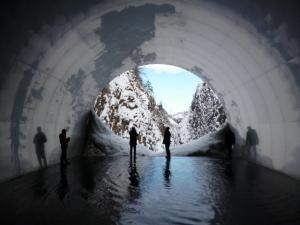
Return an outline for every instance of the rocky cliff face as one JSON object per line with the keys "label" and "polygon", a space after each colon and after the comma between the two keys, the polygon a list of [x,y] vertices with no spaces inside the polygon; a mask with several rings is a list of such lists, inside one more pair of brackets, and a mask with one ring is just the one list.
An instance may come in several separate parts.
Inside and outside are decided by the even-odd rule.
{"label": "rocky cliff face", "polygon": [[138,143],[143,145],[154,151],[158,150],[162,148],[163,134],[166,126],[170,127],[170,131],[172,135],[171,145],[176,145],[186,143],[216,130],[222,126],[226,119],[225,113],[222,104],[213,91],[207,84],[203,83],[198,86],[189,110],[175,115],[171,116],[165,111],[162,105],[158,105],[155,101],[149,83],[144,84],[140,77],[138,69],[133,69],[122,74],[109,83],[109,84],[98,96],[95,103],[95,111],[100,120],[105,124],[116,134],[122,137],[129,139],[129,129],[134,126],[139,134]]}
{"label": "rocky cliff face", "polygon": [[195,140],[206,134],[213,132],[222,127],[226,120],[226,116],[223,105],[218,97],[214,91],[205,83],[203,83],[198,85],[191,104],[189,112],[188,126],[190,131],[191,139]]}

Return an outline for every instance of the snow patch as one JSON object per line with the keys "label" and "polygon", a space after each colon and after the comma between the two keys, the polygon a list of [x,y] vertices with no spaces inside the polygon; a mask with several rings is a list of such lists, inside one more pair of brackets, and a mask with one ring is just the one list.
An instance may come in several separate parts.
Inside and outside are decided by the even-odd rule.
{"label": "snow patch", "polygon": [[[128,139],[123,138],[113,133],[110,129],[105,126],[95,113],[92,110],[90,117],[90,131],[89,135],[90,141],[96,146],[91,146],[87,149],[86,154],[88,156],[110,156],[125,155],[129,155],[129,143]],[[211,147],[213,145],[220,143],[219,134],[221,130],[205,135],[197,140],[193,140],[186,144],[176,146],[170,149],[172,156],[182,156],[197,155],[197,153],[203,153],[208,151]],[[166,151],[162,148],[156,152],[151,151],[146,147],[138,143],[137,148],[137,156],[164,156]]]}

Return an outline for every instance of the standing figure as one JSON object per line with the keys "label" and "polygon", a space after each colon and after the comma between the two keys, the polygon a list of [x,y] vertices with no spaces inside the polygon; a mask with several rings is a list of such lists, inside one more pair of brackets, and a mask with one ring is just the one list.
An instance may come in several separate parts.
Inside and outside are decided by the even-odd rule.
{"label": "standing figure", "polygon": [[163,144],[165,144],[166,154],[168,155],[165,157],[170,158],[171,156],[170,149],[169,149],[171,141],[171,134],[169,130],[169,127],[166,127],[164,134]]}
{"label": "standing figure", "polygon": [[[37,132],[34,137],[33,141],[35,145],[36,154],[38,159],[39,164],[42,169],[43,165],[44,162],[44,166],[47,167],[47,162],[45,154],[44,142],[45,144],[47,141],[46,135],[43,133],[41,127],[37,127]],[[43,161],[43,163],[41,162]]]}
{"label": "standing figure", "polygon": [[134,150],[134,163],[136,160],[136,153],[137,137],[138,135],[136,131],[135,127],[132,127],[129,133],[130,137],[130,143],[129,141],[130,147],[130,163],[132,159],[132,150]]}
{"label": "standing figure", "polygon": [[229,125],[226,127],[225,134],[225,145],[227,152],[228,157],[231,158],[232,152],[233,147],[235,143],[235,135],[231,129]]}
{"label": "standing figure", "polygon": [[67,165],[71,164],[67,161],[67,152],[68,144],[70,140],[70,137],[67,137],[66,134],[67,130],[66,129],[62,129],[62,131],[60,135],[59,136],[61,147],[62,152],[61,153],[61,165]]}

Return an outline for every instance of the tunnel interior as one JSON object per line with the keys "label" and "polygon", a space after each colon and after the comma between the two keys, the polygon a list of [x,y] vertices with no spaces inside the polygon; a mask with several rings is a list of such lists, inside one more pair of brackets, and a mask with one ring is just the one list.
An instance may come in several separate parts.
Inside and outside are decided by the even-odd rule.
{"label": "tunnel interior", "polygon": [[[0,198],[1,224],[212,224],[260,224],[299,224],[300,194],[300,145],[299,141],[300,125],[300,55],[299,4],[297,0],[284,1],[258,0],[111,0],[16,1],[12,0],[1,5],[0,70]],[[236,142],[231,159],[204,157],[139,157],[134,163],[128,160],[128,144],[119,143],[117,147],[127,153],[116,157],[85,157],[88,135],[92,123],[104,142],[111,143],[107,151],[112,151],[117,139],[110,141],[108,129],[92,122],[95,97],[108,83],[124,71],[136,66],[157,63],[168,64],[183,68],[199,76],[214,89],[225,107],[227,119],[236,137]],[[59,133],[65,128],[70,141],[67,154],[72,165],[59,165],[61,153]],[[256,136],[255,158],[242,154],[249,131]],[[48,166],[41,170],[40,162]],[[40,149],[45,155],[37,155]]]}
{"label": "tunnel interior", "polygon": [[[87,115],[93,104],[93,96],[112,79],[132,66],[150,63],[161,63],[175,65],[191,71],[201,76],[217,90],[225,105],[230,123],[235,129],[239,145],[243,145],[248,125],[256,130],[260,141],[257,150],[257,163],[299,179],[299,164],[300,158],[298,137],[300,129],[299,120],[299,33],[297,27],[299,19],[297,2],[271,1],[176,1],[163,0],[158,2],[144,1],[96,1],[47,1],[43,3],[36,1],[16,2],[12,1],[4,8],[1,21],[1,90],[0,94],[1,110],[1,125],[0,178],[4,180],[37,169],[38,164],[34,151],[33,137],[39,125],[47,136],[46,153],[50,165],[59,162],[58,132],[67,127],[72,138],[70,145],[70,157],[81,154],[81,148],[84,144]],[[239,157],[240,153],[237,148],[234,155]]]}

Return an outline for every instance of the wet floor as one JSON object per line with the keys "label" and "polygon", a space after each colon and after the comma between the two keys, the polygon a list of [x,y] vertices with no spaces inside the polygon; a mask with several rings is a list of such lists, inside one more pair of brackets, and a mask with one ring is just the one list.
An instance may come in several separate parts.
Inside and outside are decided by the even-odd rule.
{"label": "wet floor", "polygon": [[295,225],[300,224],[300,182],[259,166],[238,160],[230,162],[226,160],[196,157],[173,157],[170,161],[163,157],[146,157],[138,158],[136,164],[130,164],[127,157],[113,157],[115,158],[89,159],[79,159],[73,160],[71,166],[63,169],[57,166],[29,174],[5,183],[0,184],[0,224],[36,225],[47,224],[51,225],[60,224],[64,225],[69,224],[136,224],[140,225],[147,224],[151,225],[160,224],[196,224],[257,225],[264,224],[268,225],[279,224]]}

